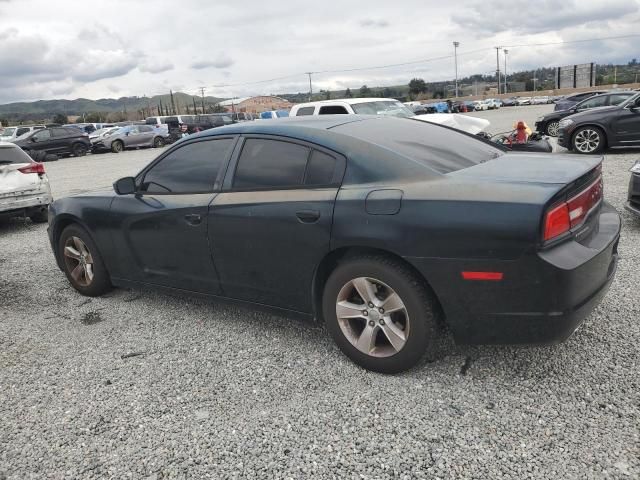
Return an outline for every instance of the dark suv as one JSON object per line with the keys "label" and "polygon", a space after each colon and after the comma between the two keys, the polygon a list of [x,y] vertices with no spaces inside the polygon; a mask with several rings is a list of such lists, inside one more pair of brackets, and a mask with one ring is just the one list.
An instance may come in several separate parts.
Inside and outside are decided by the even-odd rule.
{"label": "dark suv", "polygon": [[602,152],[606,147],[640,147],[640,94],[637,94],[618,106],[596,108],[569,116],[561,120],[559,124],[558,144],[577,153],[590,154]]}
{"label": "dark suv", "polygon": [[608,92],[601,89],[601,91],[591,91],[578,93],[567,96],[556,101],[554,109],[556,111],[565,110],[569,109],[578,103],[583,101],[595,95],[606,93]]}
{"label": "dark suv", "polygon": [[76,128],[66,127],[52,127],[35,131],[35,132],[21,140],[14,142],[28,153],[43,152],[44,155],[55,155],[62,156],[71,154],[75,156],[84,156],[91,149],[91,145],[88,134]]}

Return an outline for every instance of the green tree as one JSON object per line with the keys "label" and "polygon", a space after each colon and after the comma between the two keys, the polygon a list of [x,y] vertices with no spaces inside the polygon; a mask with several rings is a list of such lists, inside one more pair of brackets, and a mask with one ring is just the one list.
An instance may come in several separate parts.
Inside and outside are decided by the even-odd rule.
{"label": "green tree", "polygon": [[366,97],[370,95],[371,95],[371,90],[367,85],[363,85],[359,90],[360,96],[362,97]]}
{"label": "green tree", "polygon": [[0,118],[0,125],[4,127],[8,126],[9,124],[9,120],[6,118]]}
{"label": "green tree", "polygon": [[52,123],[63,124],[68,124],[68,117],[62,113],[58,113],[53,116]]}
{"label": "green tree", "polygon": [[345,92],[345,97],[348,98],[352,98],[353,96],[352,92],[351,92],[350,88],[347,88]]}
{"label": "green tree", "polygon": [[328,89],[325,93],[325,98],[326,100],[330,100],[331,98],[331,93]]}
{"label": "green tree", "polygon": [[409,92],[413,94],[425,93],[427,91],[427,87],[426,82],[422,79],[418,78],[414,78],[409,82],[408,86],[409,88]]}
{"label": "green tree", "polygon": [[211,109],[210,107],[211,113],[225,113],[226,111],[226,109],[224,107],[219,104],[216,104],[211,107]]}

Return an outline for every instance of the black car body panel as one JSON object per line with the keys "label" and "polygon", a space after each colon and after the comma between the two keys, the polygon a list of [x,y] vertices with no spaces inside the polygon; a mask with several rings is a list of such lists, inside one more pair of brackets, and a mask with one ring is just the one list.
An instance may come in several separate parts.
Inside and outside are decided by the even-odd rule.
{"label": "black car body panel", "polygon": [[629,183],[628,194],[628,200],[625,206],[627,210],[639,217],[640,217],[640,173],[632,172]]}
{"label": "black car body panel", "polygon": [[[540,239],[544,210],[582,186],[597,170],[602,158],[579,159],[566,155],[505,153],[488,143],[449,128],[408,119],[336,115],[239,124],[210,130],[176,142],[138,175],[139,193],[124,195],[107,192],[60,199],[51,206],[49,235],[54,249],[61,231],[72,220],[86,227],[100,250],[114,285],[151,285],[262,305],[310,316],[320,316],[317,297],[322,287],[322,272],[349,252],[383,252],[408,263],[432,287],[457,341],[473,343],[530,343],[559,341],[567,337],[604,295],[614,273],[620,225],[617,213],[602,201],[584,226],[550,245]],[[319,152],[336,163],[332,173],[323,184],[308,187],[250,188],[236,182],[249,141],[271,140],[286,143],[291,148],[309,148],[309,159]],[[145,192],[147,177],[162,160],[186,145],[227,138],[232,140],[211,192],[177,194]],[[503,271],[503,281],[469,281],[462,278],[461,271]],[[412,135],[425,132],[431,149],[410,141]]]}
{"label": "black car body panel", "polygon": [[634,106],[640,99],[640,94],[638,94],[619,106],[601,107],[592,109],[566,117],[564,121],[571,121],[570,125],[560,126],[558,137],[558,145],[572,150],[573,135],[579,127],[590,126],[598,128],[604,132],[607,147],[635,147],[640,146],[640,106]]}
{"label": "black car body panel", "polygon": [[591,91],[587,92],[582,92],[567,96],[558,100],[555,104],[554,110],[559,111],[563,111],[571,109],[574,106],[579,103],[596,95],[607,93],[607,91]]}

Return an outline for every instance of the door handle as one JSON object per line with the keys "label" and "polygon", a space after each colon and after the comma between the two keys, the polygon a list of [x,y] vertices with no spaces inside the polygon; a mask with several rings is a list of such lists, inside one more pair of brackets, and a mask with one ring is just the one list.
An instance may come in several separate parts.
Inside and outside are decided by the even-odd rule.
{"label": "door handle", "polygon": [[189,225],[196,226],[201,224],[202,220],[202,219],[201,215],[197,214],[188,214],[184,216],[185,220]]}
{"label": "door handle", "polygon": [[297,218],[303,223],[312,223],[317,222],[321,215],[319,211],[315,210],[304,210],[296,212]]}

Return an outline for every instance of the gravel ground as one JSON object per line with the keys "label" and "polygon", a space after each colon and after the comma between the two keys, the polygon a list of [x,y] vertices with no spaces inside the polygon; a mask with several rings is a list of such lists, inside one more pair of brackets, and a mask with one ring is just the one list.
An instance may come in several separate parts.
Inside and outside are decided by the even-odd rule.
{"label": "gravel ground", "polygon": [[[385,376],[364,371],[345,359],[320,325],[235,307],[141,291],[115,290],[104,298],[87,299],[74,292],[56,266],[47,241],[45,226],[14,220],[0,225],[0,479],[63,478],[172,478],[352,478],[595,479],[640,477],[640,410],[638,346],[640,342],[640,223],[623,210],[631,163],[640,156],[639,152],[607,153],[604,168],[606,197],[623,215],[624,225],[618,274],[606,298],[575,335],[562,345],[528,348],[445,346],[441,359],[401,375]],[[136,172],[158,153],[157,149],[65,159],[47,165],[55,196],[111,184],[116,178]],[[498,131],[520,117],[530,122],[549,106],[482,112]]]}

